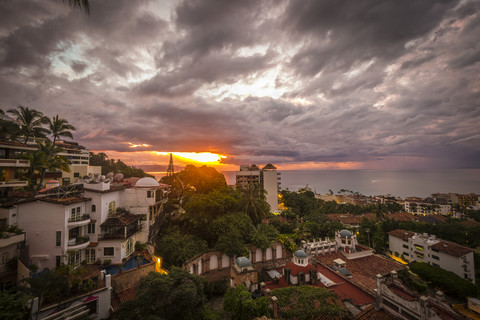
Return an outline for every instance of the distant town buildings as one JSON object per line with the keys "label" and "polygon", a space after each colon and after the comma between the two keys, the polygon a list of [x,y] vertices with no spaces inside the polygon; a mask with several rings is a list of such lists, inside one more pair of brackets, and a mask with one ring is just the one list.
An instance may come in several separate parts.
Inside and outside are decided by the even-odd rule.
{"label": "distant town buildings", "polygon": [[266,192],[266,198],[267,202],[270,206],[272,212],[278,211],[278,194],[280,187],[281,182],[280,172],[277,172],[276,167],[270,163],[269,163],[262,168],[259,167],[254,164],[250,165],[241,165],[239,171],[235,172],[236,178],[236,185],[239,187],[246,188],[250,184],[259,184]]}
{"label": "distant town buildings", "polygon": [[452,272],[467,280],[475,284],[475,271],[473,250],[469,248],[450,242],[436,238],[435,235],[421,234],[399,229],[389,232],[389,250],[403,256],[404,261],[418,261],[430,264]]}

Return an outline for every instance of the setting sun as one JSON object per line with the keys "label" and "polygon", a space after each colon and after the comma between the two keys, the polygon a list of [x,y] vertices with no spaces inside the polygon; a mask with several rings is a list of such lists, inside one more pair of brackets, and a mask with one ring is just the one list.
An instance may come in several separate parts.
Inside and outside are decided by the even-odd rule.
{"label": "setting sun", "polygon": [[[208,152],[202,152],[198,153],[194,152],[172,152],[172,154],[181,160],[187,160],[187,162],[192,161],[202,163],[219,164],[222,159],[227,158],[226,156]],[[170,153],[166,152],[158,152],[154,151],[153,153],[160,155],[167,155]]]}

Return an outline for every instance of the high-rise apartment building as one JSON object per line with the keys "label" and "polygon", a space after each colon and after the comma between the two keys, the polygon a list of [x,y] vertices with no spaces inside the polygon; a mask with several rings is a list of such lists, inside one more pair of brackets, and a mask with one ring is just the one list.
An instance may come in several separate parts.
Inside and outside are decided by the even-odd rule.
{"label": "high-rise apartment building", "polygon": [[240,170],[236,172],[236,185],[240,187],[246,188],[250,184],[259,184],[266,192],[266,198],[267,202],[270,206],[272,212],[278,211],[278,193],[280,186],[281,182],[280,172],[277,172],[276,167],[270,163],[269,163],[262,168],[259,167],[254,164],[250,165],[241,165]]}

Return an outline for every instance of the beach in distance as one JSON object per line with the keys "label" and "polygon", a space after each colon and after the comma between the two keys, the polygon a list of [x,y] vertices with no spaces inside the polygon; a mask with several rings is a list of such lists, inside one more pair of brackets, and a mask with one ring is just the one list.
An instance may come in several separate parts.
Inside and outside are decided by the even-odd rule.
{"label": "beach in distance", "polygon": [[[307,186],[319,194],[328,193],[330,189],[336,194],[339,190],[344,189],[360,193],[367,196],[382,195],[390,194],[404,198],[410,196],[427,197],[436,192],[445,193],[480,193],[480,169],[451,169],[439,170],[434,170],[281,170],[281,189],[285,190],[296,191]],[[235,184],[235,171],[223,171],[228,184]]]}

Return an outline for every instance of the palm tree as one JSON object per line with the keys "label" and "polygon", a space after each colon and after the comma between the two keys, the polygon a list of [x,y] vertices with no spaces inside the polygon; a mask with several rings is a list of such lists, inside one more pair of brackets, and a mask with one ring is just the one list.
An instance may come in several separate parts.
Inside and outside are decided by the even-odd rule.
{"label": "palm tree", "polygon": [[38,152],[44,154],[45,160],[46,165],[42,169],[42,173],[40,183],[42,185],[47,170],[51,172],[55,172],[55,171],[59,170],[67,172],[70,172],[69,162],[68,158],[58,154],[63,151],[63,149],[54,145],[51,141],[45,139],[45,143],[39,144],[39,148]]}
{"label": "palm tree", "polygon": [[44,137],[48,132],[48,130],[42,126],[47,123],[48,119],[44,116],[42,112],[22,106],[20,106],[16,109],[11,109],[7,111],[9,113],[13,115],[18,126],[18,130],[17,135],[24,137],[24,143],[27,143],[29,137]]}
{"label": "palm tree", "polygon": [[76,128],[72,125],[68,124],[68,121],[59,117],[58,114],[55,116],[51,118],[53,119],[48,119],[48,129],[53,138],[52,149],[55,147],[56,140],[61,137],[63,136],[68,137],[73,139],[73,134],[72,136],[71,130],[76,130]]}
{"label": "palm tree", "polygon": [[258,184],[249,184],[247,189],[243,190],[241,198],[241,203],[242,211],[248,215],[251,219],[254,224],[260,223],[263,218],[265,218],[270,211],[270,206],[266,200],[266,191]]}
{"label": "palm tree", "polygon": [[308,239],[306,238],[310,237],[311,233],[310,229],[307,227],[305,223],[302,223],[298,224],[296,229],[295,230],[296,235],[297,237],[297,241],[301,242],[301,240]]}

